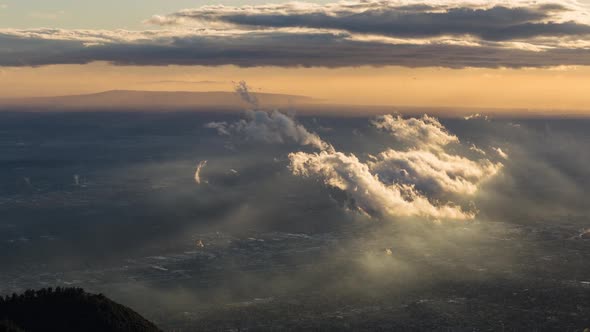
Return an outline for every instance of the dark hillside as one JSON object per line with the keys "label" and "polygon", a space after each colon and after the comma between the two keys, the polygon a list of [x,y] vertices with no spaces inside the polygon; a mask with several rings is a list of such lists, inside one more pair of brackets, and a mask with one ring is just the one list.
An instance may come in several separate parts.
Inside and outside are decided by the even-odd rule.
{"label": "dark hillside", "polygon": [[29,290],[20,295],[14,294],[0,299],[0,331],[60,331],[64,332],[71,331],[85,331],[89,332],[110,331],[160,331],[155,325],[142,317],[134,311],[109,299],[101,294],[97,295],[87,293],[81,288],[59,288],[53,289]]}

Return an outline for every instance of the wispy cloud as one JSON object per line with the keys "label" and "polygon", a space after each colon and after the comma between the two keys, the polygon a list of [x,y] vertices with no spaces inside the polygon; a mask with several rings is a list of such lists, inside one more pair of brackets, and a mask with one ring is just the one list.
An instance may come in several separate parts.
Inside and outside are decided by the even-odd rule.
{"label": "wispy cloud", "polygon": [[201,172],[205,166],[206,166],[208,161],[206,160],[199,162],[197,165],[194,176],[195,181],[197,184],[201,184],[202,182],[201,176]]}

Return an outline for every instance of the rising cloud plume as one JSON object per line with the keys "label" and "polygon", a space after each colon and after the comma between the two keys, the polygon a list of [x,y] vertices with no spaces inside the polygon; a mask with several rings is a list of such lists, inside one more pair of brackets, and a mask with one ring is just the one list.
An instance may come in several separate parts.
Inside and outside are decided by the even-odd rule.
{"label": "rising cloud plume", "polygon": [[146,21],[159,29],[139,31],[113,30],[15,29],[0,29],[0,66],[36,66],[54,64],[82,64],[98,61],[104,61],[119,65],[215,65],[305,67],[383,66],[390,65],[413,67],[439,66],[453,68],[476,67],[494,68],[503,67],[515,68],[572,65],[590,65],[590,26],[587,9],[574,1],[478,1],[458,2],[449,0],[420,2],[410,1],[359,0],[324,4],[294,2],[285,4],[236,7],[228,6],[206,6],[153,17]]}
{"label": "rising cloud plume", "polygon": [[255,108],[258,108],[259,104],[258,98],[254,94],[250,92],[250,88],[249,87],[245,81],[240,81],[234,85],[234,90],[243,101]]}
{"label": "rising cloud plume", "polygon": [[244,112],[244,118],[234,123],[220,122],[211,122],[206,125],[207,128],[217,129],[218,134],[225,136],[233,136],[248,141],[282,144],[283,143],[293,143],[312,146],[320,150],[328,150],[332,149],[331,145],[323,141],[317,134],[309,132],[305,127],[298,123],[292,118],[276,110],[268,112],[261,110],[248,110]]}
{"label": "rising cloud plume", "polygon": [[259,100],[244,80],[236,83],[234,88],[236,93],[242,100],[253,108],[244,112],[244,118],[232,123],[222,122],[211,122],[205,125],[206,128],[215,129],[219,135],[236,137],[246,141],[252,141],[278,144],[287,143],[293,143],[311,146],[320,150],[333,150],[332,146],[321,139],[317,134],[309,132],[303,125],[297,123],[295,119],[277,110],[268,111],[259,109]]}

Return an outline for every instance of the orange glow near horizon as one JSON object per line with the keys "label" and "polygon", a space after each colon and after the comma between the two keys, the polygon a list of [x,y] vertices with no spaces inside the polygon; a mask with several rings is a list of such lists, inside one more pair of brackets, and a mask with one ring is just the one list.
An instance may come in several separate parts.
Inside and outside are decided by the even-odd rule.
{"label": "orange glow near horizon", "polygon": [[208,67],[193,66],[141,67],[115,66],[103,63],[95,63],[87,65],[57,65],[34,68],[0,68],[0,98],[66,95],[92,93],[110,90],[190,91],[228,91],[232,89],[232,81],[246,80],[256,91],[309,96],[330,103],[364,105],[388,105],[434,107],[466,107],[574,110],[590,110],[590,67],[572,67],[537,69],[451,69],[443,68],[361,67],[332,69],[322,68],[283,68],[271,67],[239,68],[234,66]]}

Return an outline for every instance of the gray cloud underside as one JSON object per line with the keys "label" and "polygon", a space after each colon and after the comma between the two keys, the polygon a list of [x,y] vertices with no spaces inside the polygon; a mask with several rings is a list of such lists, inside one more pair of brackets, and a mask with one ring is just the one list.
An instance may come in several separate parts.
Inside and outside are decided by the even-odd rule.
{"label": "gray cloud underside", "polygon": [[453,35],[471,35],[486,40],[495,41],[525,39],[544,36],[582,36],[590,34],[590,25],[571,21],[555,21],[560,13],[569,11],[561,4],[549,4],[531,7],[516,7],[494,6],[490,8],[480,8],[460,7],[452,8],[423,5],[389,7],[386,2],[376,6],[369,6],[359,13],[357,8],[347,8],[331,9],[322,7],[302,12],[292,10],[288,4],[283,6],[277,5],[272,11],[263,6],[240,9],[233,7],[221,7],[217,10],[206,8],[182,11],[171,15],[163,24],[176,24],[175,19],[184,19],[235,24],[245,26],[275,28],[293,28],[298,27],[342,30],[354,33],[375,34],[394,37],[419,38]]}
{"label": "gray cloud underside", "polygon": [[161,36],[156,33],[146,33],[132,40],[110,37],[100,37],[98,42],[93,42],[97,37],[90,38],[81,32],[57,30],[47,31],[24,30],[18,31],[0,31],[0,66],[37,66],[55,64],[82,64],[98,61],[105,61],[119,65],[235,65],[243,67],[260,66],[280,66],[285,67],[308,66],[334,67],[367,65],[374,66],[396,65],[411,67],[438,66],[454,68],[471,67],[538,67],[564,65],[590,65],[590,49],[554,48],[538,51],[500,46],[494,43],[485,43],[478,46],[466,46],[443,43],[417,44],[396,44],[379,41],[365,41],[353,40],[350,34],[343,33],[277,32],[250,32],[231,35],[216,36],[185,33],[179,36]]}
{"label": "gray cloud underside", "polygon": [[325,4],[302,2],[235,7],[218,5],[183,10],[166,16],[155,15],[146,22],[160,26],[175,25],[174,29],[136,31],[116,30],[0,29],[0,66],[36,66],[52,64],[82,64],[98,60],[120,65],[235,65],[244,67],[259,66],[314,66],[325,67],[397,65],[411,67],[437,66],[454,68],[473,67],[536,67],[590,64],[590,21],[587,9],[574,0],[466,1],[444,0],[438,1],[391,0],[352,0]]}

